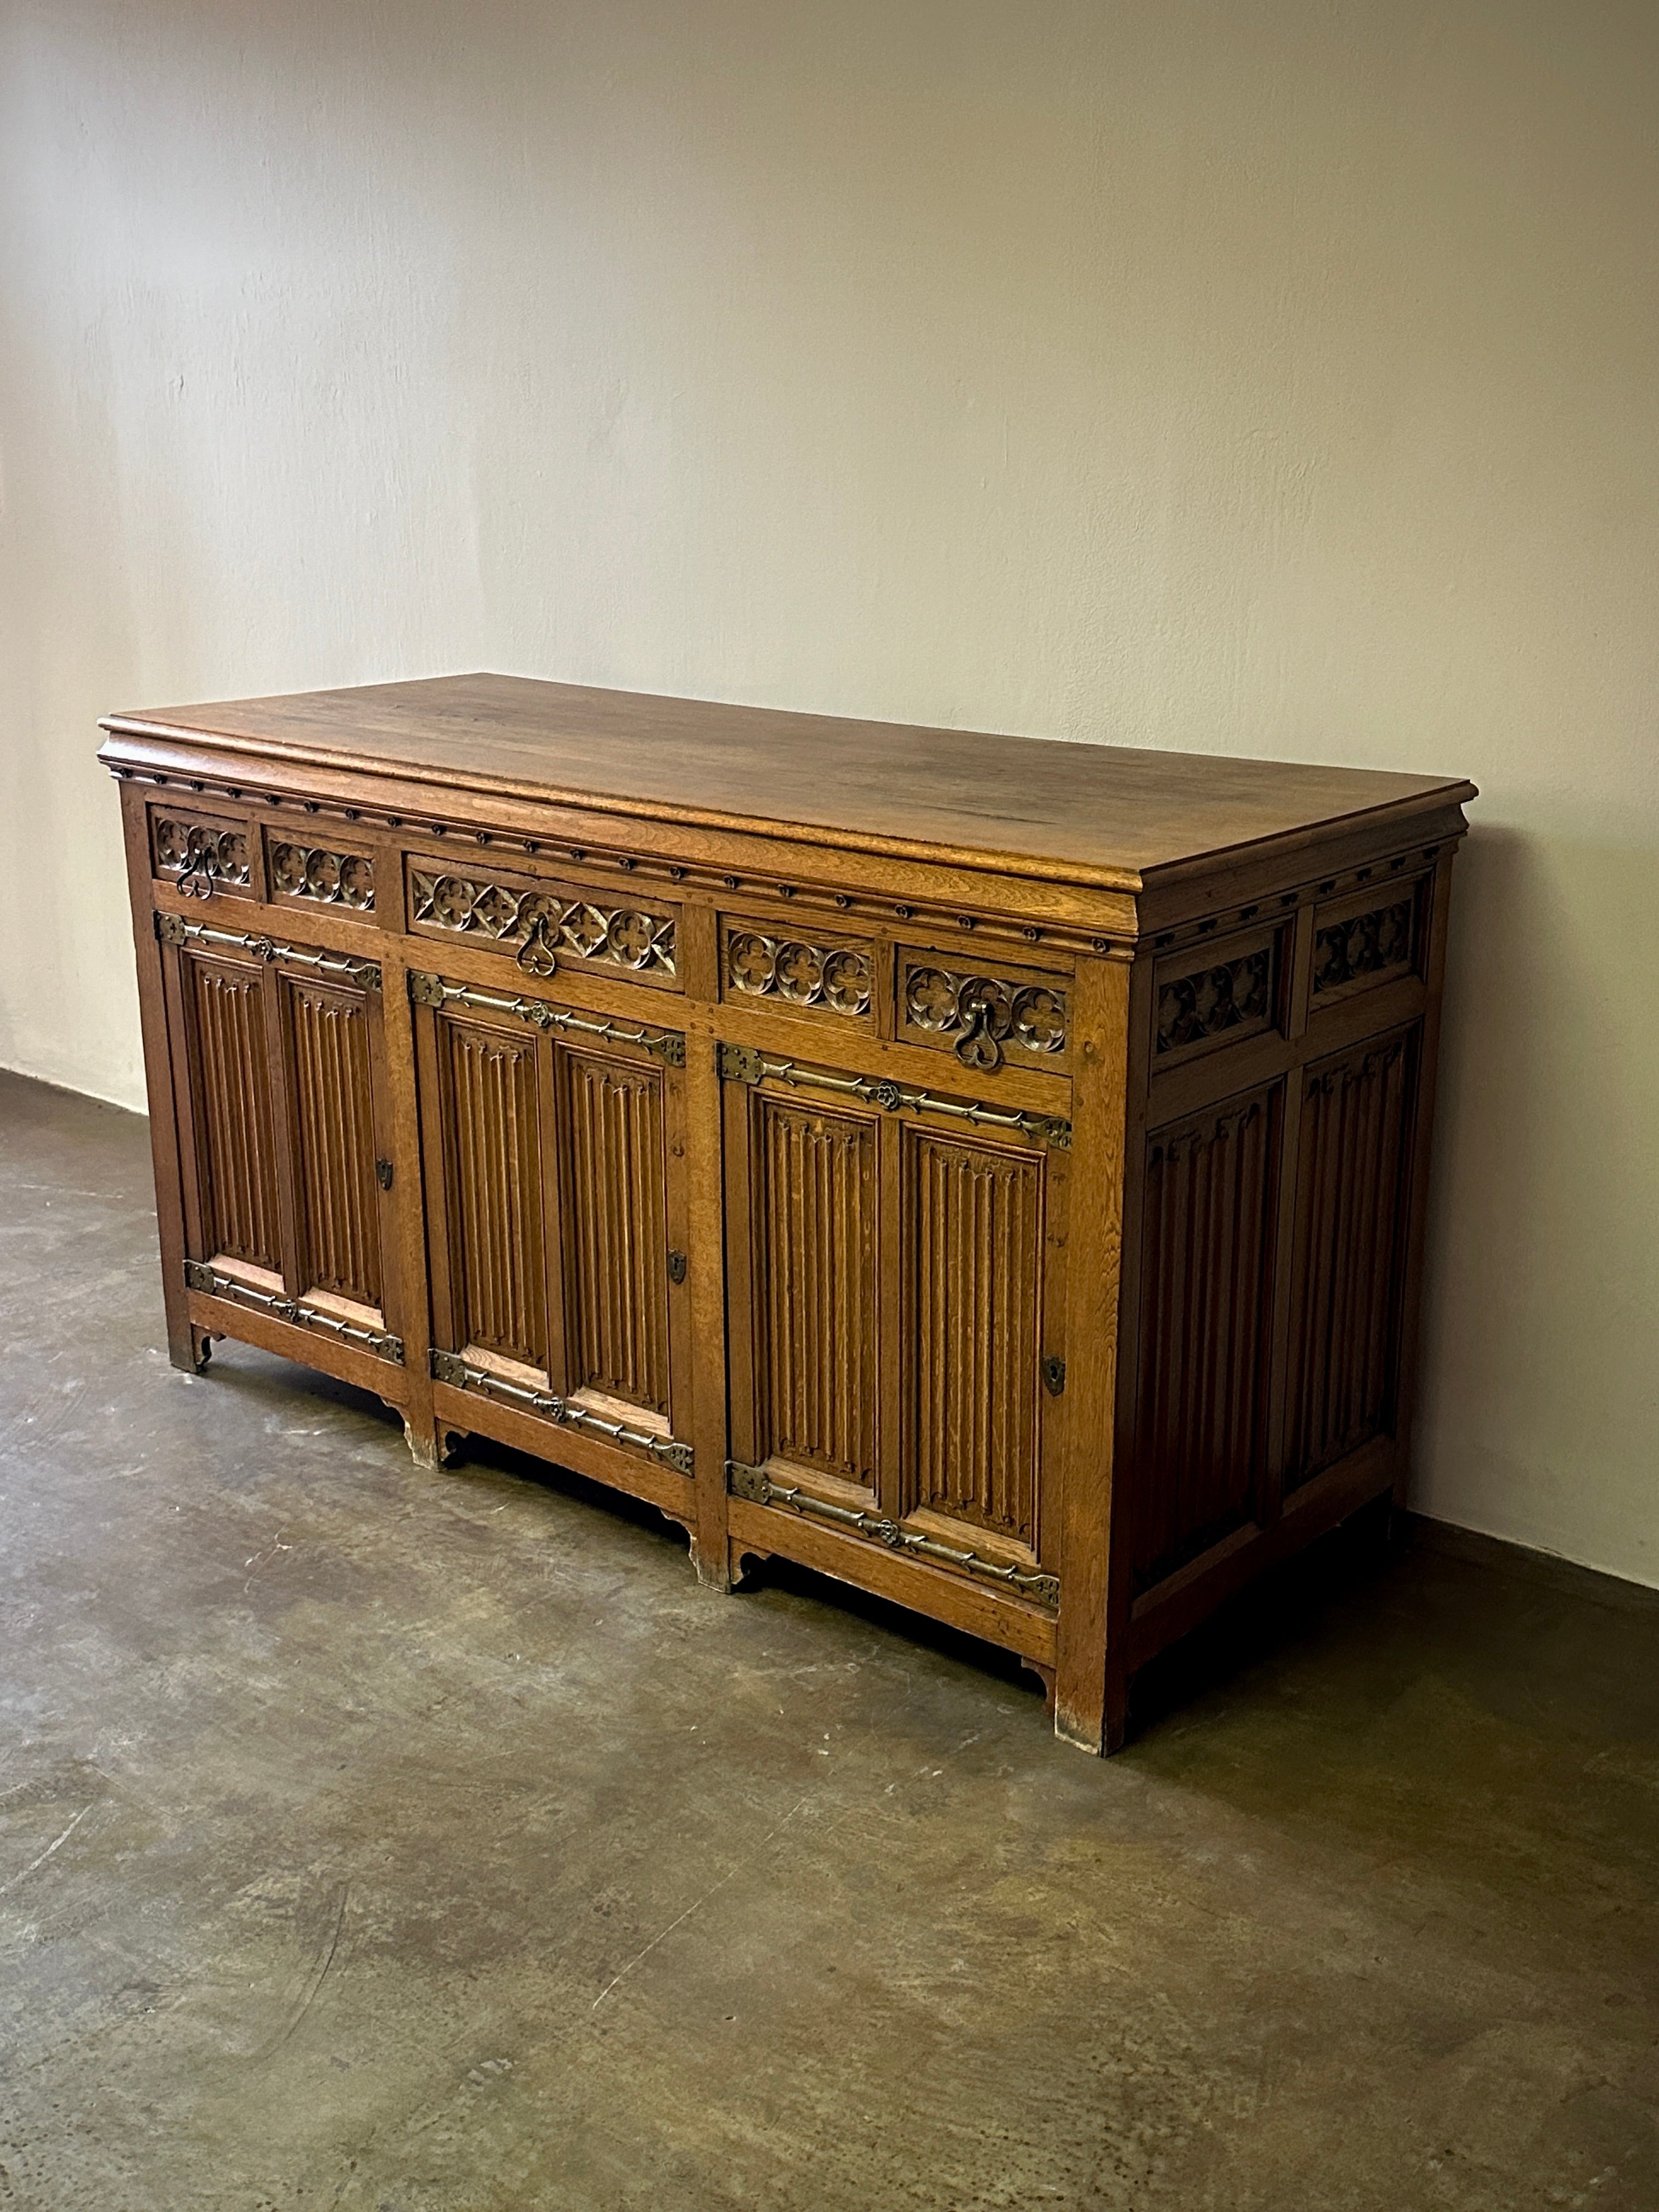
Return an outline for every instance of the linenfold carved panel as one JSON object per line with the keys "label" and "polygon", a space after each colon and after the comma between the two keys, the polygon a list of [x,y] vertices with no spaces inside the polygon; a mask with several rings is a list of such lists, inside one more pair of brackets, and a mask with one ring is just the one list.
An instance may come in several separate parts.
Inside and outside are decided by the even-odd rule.
{"label": "linenfold carved panel", "polygon": [[1042,1272],[1042,1156],[957,1139],[914,1127],[904,1132],[902,1196],[908,1313],[903,1332],[908,1365],[908,1492],[913,1503],[1037,1547],[1038,1297]]}
{"label": "linenfold carved panel", "polygon": [[558,1055],[565,1168],[568,1364],[571,1387],[589,1387],[665,1415],[669,1410],[665,1135],[661,1073],[652,1066],[562,1048]]}
{"label": "linenfold carved panel", "polygon": [[469,872],[464,876],[412,866],[410,878],[413,921],[438,929],[520,946],[520,964],[532,974],[550,975],[562,955],[647,976],[672,977],[676,974],[676,923],[672,915],[634,904],[611,903],[604,896],[568,886],[526,888]]}
{"label": "linenfold carved panel", "polygon": [[368,856],[277,841],[270,846],[270,878],[273,894],[280,897],[315,901],[367,911],[374,907],[374,877],[373,860]]}
{"label": "linenfold carved panel", "polygon": [[1272,1318],[1272,1254],[1282,1110],[1277,1085],[1153,1134],[1147,1144],[1141,1279],[1141,1332],[1133,1491],[1134,1577],[1138,1588],[1147,1588],[1256,1515],[1266,1448],[1266,1350]]}
{"label": "linenfold carved panel", "polygon": [[205,1256],[226,1255],[280,1272],[282,1258],[267,1018],[261,975],[247,967],[191,953],[181,963],[192,1035],[192,1084]]}
{"label": "linenfold carved panel", "polygon": [[293,1098],[302,1246],[301,1278],[308,1289],[321,1289],[378,1309],[383,1301],[368,1011],[364,996],[347,989],[285,978],[294,1065]]}
{"label": "linenfold carved panel", "polygon": [[774,999],[799,1007],[821,1007],[854,1018],[867,1015],[871,1006],[872,960],[868,947],[862,945],[814,943],[804,938],[775,936],[739,925],[727,924],[725,933],[723,973],[727,993]]}
{"label": "linenfold carved panel", "polygon": [[513,1036],[445,1014],[439,1018],[438,1033],[447,1096],[453,1292],[460,1341],[476,1344],[546,1371],[549,1343],[541,1179],[543,1142],[536,1034]]}
{"label": "linenfold carved panel", "polygon": [[873,1488],[876,1478],[877,1352],[877,1133],[872,1118],[756,1095],[757,1382],[763,1458],[770,1454]]}
{"label": "linenfold carved panel", "polygon": [[1397,1377],[1400,1308],[1416,1032],[1406,1032],[1353,1050],[1303,1075],[1297,1232],[1299,1298],[1292,1322],[1285,1487],[1292,1488],[1392,1425]]}

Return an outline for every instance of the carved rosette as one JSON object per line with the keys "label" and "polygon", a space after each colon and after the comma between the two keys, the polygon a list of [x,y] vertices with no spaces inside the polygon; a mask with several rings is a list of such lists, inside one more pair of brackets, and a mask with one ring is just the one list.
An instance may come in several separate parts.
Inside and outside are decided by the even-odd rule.
{"label": "carved rosette", "polygon": [[1157,1051],[1161,1054],[1206,1042],[1241,1025],[1264,1027],[1270,1017],[1273,965],[1271,948],[1264,945],[1234,958],[1163,982],[1158,991]]}
{"label": "carved rosette", "polygon": [[1412,962],[1413,900],[1407,898],[1318,930],[1315,942],[1312,987],[1315,994],[1329,992],[1352,983],[1406,970]]}
{"label": "carved rosette", "polygon": [[993,975],[963,974],[926,964],[909,969],[904,982],[904,1011],[909,1026],[955,1038],[957,1055],[967,1065],[989,1069],[1000,1065],[1005,1047],[1012,1046],[1037,1056],[1060,1053],[1066,1048],[1067,1011],[1064,993],[1045,983],[1017,984]]}
{"label": "carved rosette", "polygon": [[507,943],[523,939],[526,954],[537,947],[550,967],[558,952],[568,952],[586,963],[611,964],[634,972],[672,975],[676,972],[676,933],[674,919],[630,907],[608,907],[583,897],[565,897],[552,890],[517,891],[490,881],[415,872],[412,876],[415,921],[459,933],[471,933]]}
{"label": "carved rosette", "polygon": [[374,903],[374,867],[370,858],[280,842],[271,846],[271,883],[277,896],[340,904],[358,910],[372,909]]}
{"label": "carved rosette", "polygon": [[173,816],[158,819],[154,826],[154,848],[158,872],[175,878],[181,893],[206,898],[218,882],[246,887],[252,879],[246,834],[216,824],[192,823]]}
{"label": "carved rosette", "polygon": [[868,951],[852,945],[817,945],[802,939],[774,938],[755,931],[737,931],[728,937],[726,951],[726,982],[731,988],[744,995],[776,998],[799,1007],[825,1007],[842,1015],[856,1018],[866,1014],[871,1006],[872,966]]}

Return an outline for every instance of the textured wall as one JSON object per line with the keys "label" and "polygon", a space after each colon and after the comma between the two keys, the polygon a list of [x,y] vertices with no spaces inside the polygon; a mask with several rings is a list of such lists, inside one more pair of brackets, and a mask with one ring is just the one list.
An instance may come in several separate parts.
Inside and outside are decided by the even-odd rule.
{"label": "textured wall", "polygon": [[1419,1465],[1425,1509],[1659,1583],[1659,871],[1656,93],[1659,17],[1648,3],[1133,0],[531,3],[13,0],[0,26],[0,744],[4,747],[0,1061],[137,1104],[139,1053],[112,795],[91,762],[95,717],[108,708],[478,667],[1040,733],[1468,773],[1485,789],[1460,878]]}

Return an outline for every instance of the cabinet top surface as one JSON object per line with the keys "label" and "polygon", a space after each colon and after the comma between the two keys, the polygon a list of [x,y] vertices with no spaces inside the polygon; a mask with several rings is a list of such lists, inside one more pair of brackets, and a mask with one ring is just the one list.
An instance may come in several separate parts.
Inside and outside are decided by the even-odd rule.
{"label": "cabinet top surface", "polygon": [[235,753],[275,756],[286,762],[713,827],[806,831],[814,840],[920,856],[1039,862],[1042,870],[1133,889],[1153,873],[1279,838],[1299,838],[1370,816],[1455,805],[1476,794],[1462,779],[1170,752],[843,719],[483,674],[116,714],[105,722],[118,757],[121,737],[180,738]]}

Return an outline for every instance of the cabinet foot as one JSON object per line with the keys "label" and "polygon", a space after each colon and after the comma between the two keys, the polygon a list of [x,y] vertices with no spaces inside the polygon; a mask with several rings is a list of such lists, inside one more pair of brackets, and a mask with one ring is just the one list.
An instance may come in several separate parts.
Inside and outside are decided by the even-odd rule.
{"label": "cabinet foot", "polygon": [[700,1546],[694,1532],[690,1535],[690,1555],[700,1586],[730,1595],[733,1583],[733,1577],[726,1553],[729,1547],[723,1546],[714,1551],[706,1551]]}
{"label": "cabinet foot", "polygon": [[1122,1674],[1112,1671],[1108,1673],[1101,1709],[1080,1714],[1070,1712],[1056,1702],[1053,1707],[1056,1737],[1095,1756],[1109,1756],[1122,1748],[1126,1739],[1128,1714],[1128,1681]]}
{"label": "cabinet foot", "polygon": [[170,1363],[183,1372],[198,1374],[205,1370],[210,1363],[214,1339],[212,1333],[191,1324],[168,1342]]}
{"label": "cabinet foot", "polygon": [[459,1460],[464,1438],[461,1434],[429,1422],[417,1422],[405,1415],[404,1422],[405,1437],[414,1462],[421,1467],[433,1469],[455,1466]]}

